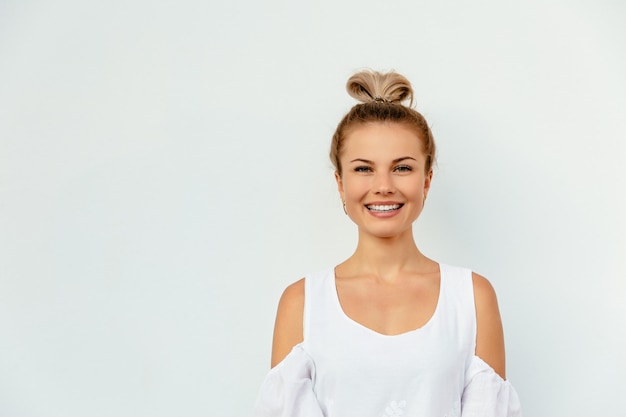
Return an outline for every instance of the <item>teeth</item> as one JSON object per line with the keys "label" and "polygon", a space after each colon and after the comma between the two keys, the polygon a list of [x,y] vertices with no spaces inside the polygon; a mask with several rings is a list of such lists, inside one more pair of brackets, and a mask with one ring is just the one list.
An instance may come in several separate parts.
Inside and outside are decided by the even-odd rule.
{"label": "teeth", "polygon": [[395,205],[368,205],[367,208],[372,211],[382,211],[380,212],[396,210],[400,208],[401,207],[400,203]]}

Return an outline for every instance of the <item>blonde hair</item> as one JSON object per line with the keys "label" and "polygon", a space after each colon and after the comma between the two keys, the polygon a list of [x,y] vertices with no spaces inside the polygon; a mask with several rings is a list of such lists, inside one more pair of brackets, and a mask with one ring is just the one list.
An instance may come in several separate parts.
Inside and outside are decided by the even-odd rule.
{"label": "blonde hair", "polygon": [[[365,70],[352,75],[347,82],[346,89],[351,96],[360,102],[354,106],[342,119],[338,125],[331,142],[330,159],[339,175],[343,174],[340,159],[345,138],[351,129],[368,123],[379,122],[388,122],[399,123],[414,129],[421,141],[426,159],[425,171],[429,173],[435,161],[436,146],[431,131],[424,117],[413,108],[413,90],[409,81],[403,76],[393,71],[385,73],[369,70]],[[401,104],[408,100],[408,105]]]}

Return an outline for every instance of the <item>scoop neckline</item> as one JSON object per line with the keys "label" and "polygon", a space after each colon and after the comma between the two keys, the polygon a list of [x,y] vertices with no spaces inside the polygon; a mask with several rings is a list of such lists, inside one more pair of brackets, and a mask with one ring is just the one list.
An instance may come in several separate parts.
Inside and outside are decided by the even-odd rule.
{"label": "scoop neckline", "polygon": [[384,334],[370,328],[352,318],[344,311],[340,301],[337,289],[335,267],[331,269],[331,277],[330,282],[333,295],[333,303],[343,318],[355,326],[379,337],[386,338],[397,338],[418,333],[425,330],[433,324],[439,314],[441,303],[442,305],[444,274],[444,265],[440,263],[437,263],[439,268],[439,276],[440,276],[438,297],[436,306],[434,312],[426,322],[420,327],[396,334]]}

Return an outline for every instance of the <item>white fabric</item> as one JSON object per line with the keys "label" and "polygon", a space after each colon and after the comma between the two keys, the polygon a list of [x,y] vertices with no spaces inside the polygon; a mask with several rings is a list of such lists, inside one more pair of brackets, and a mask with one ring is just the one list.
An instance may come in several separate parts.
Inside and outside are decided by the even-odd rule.
{"label": "white fabric", "polygon": [[474,355],[475,345],[475,313],[471,271],[440,264],[441,278],[439,299],[434,315],[423,327],[397,336],[386,336],[369,329],[350,319],[342,310],[337,295],[333,270],[307,276],[305,282],[304,340],[278,365],[270,371],[262,385],[255,409],[255,417],[392,417],[396,416],[497,417],[514,417],[521,416],[518,398],[512,386],[501,378],[483,361]]}
{"label": "white fabric", "polygon": [[509,382],[502,379],[490,366],[477,356],[474,356],[469,368],[466,372],[466,385],[463,393],[462,402],[462,417],[498,417],[502,416],[511,417],[522,417],[521,405],[516,392],[513,387]]}
{"label": "white fabric", "polygon": [[315,377],[315,371],[313,361],[304,351],[301,344],[294,347],[281,363],[270,370],[262,386],[255,409],[255,416],[260,417],[324,417],[321,411],[313,390],[312,383]]}

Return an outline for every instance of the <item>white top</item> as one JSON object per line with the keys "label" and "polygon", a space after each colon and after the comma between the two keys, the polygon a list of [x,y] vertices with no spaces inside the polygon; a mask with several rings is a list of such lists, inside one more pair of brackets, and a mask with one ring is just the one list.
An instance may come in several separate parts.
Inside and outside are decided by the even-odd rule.
{"label": "white top", "polygon": [[305,281],[304,341],[296,346],[284,360],[270,371],[262,385],[255,409],[255,417],[453,417],[521,417],[519,400],[512,386],[501,378],[483,361],[475,355],[476,322],[471,271],[440,264],[441,281],[438,303],[432,318],[421,328],[394,336],[380,334],[352,320],[343,312],[336,291],[334,270],[308,275]]}

